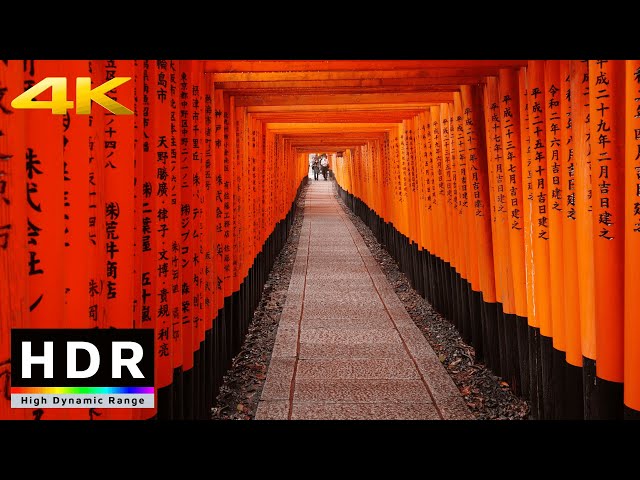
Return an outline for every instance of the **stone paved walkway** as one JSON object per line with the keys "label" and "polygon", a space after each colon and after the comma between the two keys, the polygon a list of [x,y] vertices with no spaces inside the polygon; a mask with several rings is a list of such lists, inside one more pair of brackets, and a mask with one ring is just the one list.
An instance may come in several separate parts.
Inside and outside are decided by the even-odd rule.
{"label": "stone paved walkway", "polygon": [[305,214],[297,254],[266,380],[255,419],[430,419],[473,419],[456,387],[425,338],[413,322],[358,232],[335,199],[333,182],[325,180],[311,181],[306,197]]}

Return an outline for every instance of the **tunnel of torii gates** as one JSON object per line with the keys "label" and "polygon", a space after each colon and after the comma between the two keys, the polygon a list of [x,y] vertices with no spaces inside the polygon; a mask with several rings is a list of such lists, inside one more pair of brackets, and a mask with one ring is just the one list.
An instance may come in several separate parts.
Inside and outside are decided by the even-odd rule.
{"label": "tunnel of torii gates", "polygon": [[[454,324],[482,361],[507,381],[513,391],[531,402],[533,416],[542,419],[574,418],[597,419],[639,418],[640,402],[640,200],[640,61],[544,61],[470,60],[406,61],[4,60],[0,66],[0,418],[206,419],[232,358],[238,352],[269,271],[290,230],[298,193],[307,181],[309,153],[329,152],[338,192],[392,254],[417,291]],[[155,409],[103,409],[99,418],[90,409],[10,409],[11,328],[154,328],[157,400]],[[66,77],[71,100],[77,77],[91,77],[94,86],[116,77],[133,78],[109,94],[135,114],[115,115],[95,103],[89,115],[11,108],[12,99],[46,77]]]}

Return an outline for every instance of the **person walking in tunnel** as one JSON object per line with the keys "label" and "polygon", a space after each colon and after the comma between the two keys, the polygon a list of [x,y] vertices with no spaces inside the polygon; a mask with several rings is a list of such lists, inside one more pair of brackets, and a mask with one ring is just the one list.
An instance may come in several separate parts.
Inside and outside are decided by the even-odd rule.
{"label": "person walking in tunnel", "polygon": [[325,181],[329,178],[328,177],[329,163],[327,154],[324,154],[320,162],[322,174]]}
{"label": "person walking in tunnel", "polygon": [[314,156],[314,158],[312,164],[312,168],[314,176],[314,180],[319,180],[320,165],[320,161],[318,156]]}

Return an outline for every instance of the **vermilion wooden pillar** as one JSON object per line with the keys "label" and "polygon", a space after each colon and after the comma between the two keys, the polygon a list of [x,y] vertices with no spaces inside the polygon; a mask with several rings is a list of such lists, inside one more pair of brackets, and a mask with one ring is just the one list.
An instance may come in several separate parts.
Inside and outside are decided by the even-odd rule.
{"label": "vermilion wooden pillar", "polygon": [[488,77],[485,88],[484,103],[484,110],[486,129],[487,159],[488,159],[492,224],[494,272],[496,277],[497,317],[497,328],[499,352],[499,362],[496,367],[498,373],[512,383],[515,379],[511,371],[514,363],[509,361],[511,343],[511,332],[507,325],[505,314],[513,313],[513,290],[510,263],[510,248],[507,213],[507,197],[505,189],[504,159],[502,149],[501,124],[498,85],[497,77]]}
{"label": "vermilion wooden pillar", "polygon": [[493,366],[499,363],[496,334],[496,291],[493,259],[488,168],[486,153],[485,127],[484,123],[482,91],[479,86],[461,86],[461,92],[465,123],[465,139],[469,162],[471,193],[473,201],[473,210],[475,221],[475,230],[477,242],[479,283],[482,293],[482,317],[481,332],[483,356],[488,364]]}
{"label": "vermilion wooden pillar", "polygon": [[625,237],[625,270],[624,274],[625,290],[624,359],[624,400],[626,418],[640,419],[640,324],[635,294],[635,290],[640,281],[640,209],[640,113],[638,99],[640,95],[640,61],[626,61],[625,70],[626,93],[625,128],[625,199],[624,207],[625,223],[624,231]]}
{"label": "vermilion wooden pillar", "polygon": [[[28,278],[28,328],[60,328],[64,327],[64,230],[64,203],[63,122],[61,117],[46,109],[38,109],[25,112],[25,149],[17,156],[16,161],[26,161],[26,205],[25,220],[27,224],[27,261],[24,265]],[[29,67],[24,73],[25,86],[32,86],[46,77],[64,76],[64,67],[61,63],[50,60],[26,61]],[[71,412],[63,409],[38,409],[31,411],[34,419],[68,419],[73,416]],[[132,307],[126,292],[126,285],[131,285],[130,271],[129,276],[122,281],[122,297],[116,301],[120,308]],[[114,193],[126,205],[125,190]],[[123,230],[132,225],[124,217],[121,223]],[[131,252],[131,246],[124,246],[125,252]],[[127,272],[125,254],[123,272]],[[125,166],[122,175],[128,174]],[[84,319],[74,319],[80,323]]]}
{"label": "vermilion wooden pillar", "polygon": [[552,394],[551,379],[553,374],[552,363],[552,337],[551,300],[549,289],[550,281],[549,248],[549,239],[553,233],[549,227],[549,210],[550,206],[547,170],[549,166],[546,139],[545,113],[547,108],[545,102],[544,61],[530,61],[527,68],[529,133],[531,150],[529,156],[532,166],[531,179],[533,196],[531,205],[532,223],[532,244],[533,268],[532,272],[533,290],[533,313],[540,326],[540,357],[541,363],[539,369],[542,375],[538,388],[542,387],[542,397],[543,401],[541,417],[547,419],[554,418],[554,399]]}
{"label": "vermilion wooden pillar", "polygon": [[577,174],[574,147],[575,143],[573,126],[574,120],[572,109],[572,94],[578,94],[571,89],[571,61],[560,61],[560,81],[561,85],[560,100],[561,115],[560,124],[561,164],[563,197],[562,202],[562,250],[564,287],[563,314],[565,325],[566,351],[566,379],[564,392],[565,400],[564,419],[582,419],[584,415],[584,406],[580,314],[577,236],[576,181]]}
{"label": "vermilion wooden pillar", "polygon": [[510,69],[501,69],[499,73],[499,86],[498,99],[500,107],[502,149],[507,216],[506,221],[509,239],[510,263],[513,288],[513,309],[511,321],[515,324],[515,338],[513,342],[516,347],[517,356],[510,356],[510,361],[518,365],[519,382],[513,386],[515,391],[528,398],[530,393],[529,384],[529,356],[528,347],[526,285],[524,249],[524,210],[522,178],[522,153],[520,107],[520,97],[518,88],[518,71]]}
{"label": "vermilion wooden pillar", "polygon": [[11,108],[8,99],[14,98],[24,90],[25,73],[29,73],[29,62],[20,60],[0,61],[0,88],[5,89],[3,98],[0,102],[0,157],[0,281],[5,287],[0,289],[0,393],[0,419],[33,419],[32,411],[27,409],[10,409],[10,398],[11,353],[10,348],[11,328],[28,328],[29,297],[28,284],[28,243],[26,214],[31,208],[27,201],[27,181],[25,131],[26,115],[32,112]]}
{"label": "vermilion wooden pillar", "polygon": [[560,63],[553,60],[544,62],[544,92],[547,168],[546,172],[547,190],[547,205],[549,228],[549,262],[550,282],[549,286],[552,342],[551,359],[551,367],[549,381],[553,404],[553,418],[563,418],[565,403],[564,387],[566,372],[566,341],[564,311],[564,300],[563,236],[562,221],[564,190],[564,177],[561,167],[561,91]]}
{"label": "vermilion wooden pillar", "polygon": [[595,374],[596,346],[595,325],[595,290],[594,283],[592,189],[591,184],[592,166],[591,127],[589,109],[589,74],[587,61],[571,61],[570,72],[572,135],[574,140],[575,176],[576,241],[579,305],[581,332],[581,349],[583,361],[584,419],[594,419],[596,413],[595,400],[596,385]]}
{"label": "vermilion wooden pillar", "polygon": [[596,373],[598,381],[602,381],[600,398],[598,404],[598,418],[622,418],[623,412],[622,384],[624,373],[623,363],[624,353],[623,338],[624,324],[624,161],[625,65],[623,61],[589,60],[589,106],[592,158],[591,184],[592,190],[595,295],[596,343]]}

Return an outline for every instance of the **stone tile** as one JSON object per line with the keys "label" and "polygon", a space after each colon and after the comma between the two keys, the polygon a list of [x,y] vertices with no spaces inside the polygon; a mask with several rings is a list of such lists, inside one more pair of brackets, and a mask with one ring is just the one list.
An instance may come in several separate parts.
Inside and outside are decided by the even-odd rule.
{"label": "stone tile", "polygon": [[384,275],[381,271],[376,271],[370,267],[369,274],[372,280],[375,284],[377,288],[381,288],[385,287],[391,291],[395,294],[388,281]]}
{"label": "stone tile", "polygon": [[328,258],[340,258],[338,257],[351,258],[359,258],[356,246],[352,242],[337,244],[333,243],[326,245],[324,238],[322,241],[310,242],[312,256],[310,257],[315,260],[323,258],[318,255],[319,252],[330,257]]}
{"label": "stone tile", "polygon": [[306,283],[306,273],[305,275],[293,276],[291,277],[289,286],[287,290],[288,293],[296,293],[301,292],[304,290]]}
{"label": "stone tile", "polygon": [[430,397],[423,383],[419,380],[401,379],[386,379],[382,380],[370,379],[354,379],[348,380],[334,379],[302,379],[296,378],[294,396],[294,402],[416,402],[431,403]]}
{"label": "stone tile", "polygon": [[363,261],[358,258],[353,258],[356,253],[350,253],[347,255],[333,256],[329,257],[328,255],[321,252],[313,252],[309,259],[308,266],[311,271],[319,271],[340,269],[343,267],[364,267],[365,265]]}
{"label": "stone tile", "polygon": [[398,329],[404,328],[406,329],[410,329],[413,327],[417,329],[414,322],[405,310],[400,311],[397,309],[387,308],[388,315],[393,319],[393,322]]}
{"label": "stone tile", "polygon": [[359,303],[361,298],[368,302],[368,299],[375,299],[376,303],[382,303],[376,291],[371,286],[363,285],[361,287],[357,288],[343,290],[338,286],[334,286],[322,288],[312,284],[308,284],[305,292],[307,293],[305,300],[312,299],[322,299],[335,303],[341,303],[350,302]]}
{"label": "stone tile", "polygon": [[255,417],[255,420],[287,420],[289,411],[289,401],[265,401],[261,400],[258,405]]}
{"label": "stone tile", "polygon": [[365,254],[361,251],[360,251],[362,260],[369,269],[371,274],[375,274],[379,272],[382,273],[377,262],[374,257],[373,257],[369,254]]}
{"label": "stone tile", "polygon": [[307,269],[305,263],[295,263],[292,269],[292,273],[291,277],[292,279],[296,277],[304,277],[306,273]]}
{"label": "stone tile", "polygon": [[366,245],[362,239],[359,235],[357,236],[352,233],[351,234],[353,241],[354,239],[354,244],[359,251],[360,251],[363,256],[371,256],[371,254]]}
{"label": "stone tile", "polygon": [[324,329],[308,328],[303,324],[300,335],[300,343],[306,345],[314,344],[327,345],[346,345],[346,346],[367,344],[376,345],[383,345],[388,344],[400,346],[402,343],[397,331],[391,328],[381,329]]}
{"label": "stone tile", "polygon": [[441,418],[432,403],[331,403],[294,402],[292,410],[292,420],[437,420]]}
{"label": "stone tile", "polygon": [[459,390],[444,367],[437,358],[433,359],[419,358],[415,360],[418,368],[429,388],[436,403],[449,397],[456,396],[461,397]]}
{"label": "stone tile", "polygon": [[389,307],[397,307],[403,305],[400,300],[397,296],[395,292],[388,286],[380,286],[374,278],[373,283],[376,290],[379,296],[385,303]]}
{"label": "stone tile", "polygon": [[428,342],[419,328],[415,324],[407,314],[403,315],[396,315],[394,311],[390,312],[390,313],[396,327],[402,336],[408,338],[412,338],[416,340],[423,339],[427,344]]}
{"label": "stone tile", "polygon": [[273,351],[272,354],[272,358],[280,358],[295,357],[297,353],[297,343],[298,331],[293,329],[281,330],[279,329],[277,333]]}
{"label": "stone tile", "polygon": [[406,351],[402,345],[394,344],[359,344],[355,345],[315,344],[309,344],[301,343],[299,359],[363,359],[406,358]]}
{"label": "stone tile", "polygon": [[[346,256],[332,257],[328,258],[328,256],[322,253],[317,253],[315,251],[309,259],[309,270],[315,272],[338,271],[346,273],[358,273],[367,272],[365,264],[358,258],[347,259]],[[357,254],[351,253],[352,257]]]}
{"label": "stone tile", "polygon": [[343,276],[347,276],[351,274],[356,274],[364,277],[369,275],[364,264],[360,263],[361,264],[356,264],[342,265],[338,264],[330,265],[317,266],[307,269],[306,276],[310,276],[329,275],[338,273]]}
{"label": "stone tile", "polygon": [[299,360],[297,369],[296,378],[300,380],[309,378],[320,379],[420,379],[419,374],[413,362],[408,358],[388,358],[386,359],[365,359],[343,360]]}
{"label": "stone tile", "polygon": [[321,328],[340,329],[344,328],[349,329],[360,328],[364,329],[387,328],[392,328],[393,326],[388,316],[384,313],[373,316],[369,316],[341,318],[326,317],[305,318],[303,328]]}
{"label": "stone tile", "polygon": [[282,312],[282,316],[295,318],[299,319],[302,313],[302,303],[297,304],[286,302],[283,308]]}
{"label": "stone tile", "polygon": [[436,402],[437,407],[441,413],[444,420],[475,420],[475,416],[471,413],[463,399],[460,395],[455,395],[440,399],[439,398]]}
{"label": "stone tile", "polygon": [[389,307],[400,308],[404,308],[403,304],[393,289],[389,284],[379,284],[374,277],[374,284],[377,291],[381,298],[387,303]]}
{"label": "stone tile", "polygon": [[362,271],[356,272],[346,272],[339,269],[324,272],[318,271],[310,271],[306,273],[307,280],[320,280],[338,282],[343,281],[364,282],[369,281],[370,277],[363,266]]}
{"label": "stone tile", "polygon": [[322,291],[309,289],[304,300],[304,308],[313,310],[319,308],[321,309],[327,307],[333,308],[339,310],[353,310],[354,308],[366,310],[377,310],[384,311],[384,305],[375,292],[366,291],[362,293],[350,292],[344,295],[336,294],[332,295]]}
{"label": "stone tile", "polygon": [[309,303],[305,304],[303,318],[307,318],[348,317],[358,317],[374,315],[382,315],[386,313],[382,304],[370,304],[366,305],[362,304],[357,305],[349,304],[333,304],[328,301],[320,303]]}
{"label": "stone tile", "polygon": [[380,298],[376,291],[371,284],[367,285],[362,285],[356,289],[342,289],[339,284],[332,287],[322,288],[313,283],[308,282],[306,290],[309,293],[322,293],[326,294],[326,298],[331,300],[333,302],[351,302],[355,304],[368,303],[372,301],[377,303],[381,303]]}
{"label": "stone tile", "polygon": [[407,329],[403,327],[398,327],[398,331],[408,350],[414,358],[425,358],[432,361],[437,360],[437,356],[428,342],[417,327]]}
{"label": "stone tile", "polygon": [[293,301],[296,295],[301,295],[304,291],[306,287],[306,275],[302,275],[300,276],[292,277],[289,285],[287,291],[287,296],[291,295]]}
{"label": "stone tile", "polygon": [[268,367],[267,372],[267,377],[266,382],[272,378],[281,378],[287,380],[291,380],[293,376],[296,360],[295,358],[273,358]]}
{"label": "stone tile", "polygon": [[352,262],[358,262],[363,265],[363,261],[355,245],[336,245],[326,246],[323,244],[314,245],[313,243],[310,243],[311,253],[309,260],[313,260],[315,263],[320,264],[340,260]]}
{"label": "stone tile", "polygon": [[262,400],[288,400],[290,397],[290,393],[296,359],[292,359],[272,358],[267,372],[267,376],[261,397]]}
{"label": "stone tile", "polygon": [[318,309],[333,308],[337,310],[360,310],[369,312],[374,311],[385,312],[384,305],[376,295],[366,291],[362,292],[348,292],[344,297],[339,294],[330,295],[323,292],[310,290],[305,297],[304,306],[305,310],[313,310]]}
{"label": "stone tile", "polygon": [[278,331],[283,330],[297,330],[299,325],[299,314],[286,314],[283,312],[278,323]]}
{"label": "stone tile", "polygon": [[371,290],[376,291],[371,280],[363,276],[362,279],[336,281],[329,279],[321,278],[323,277],[307,278],[307,288],[316,288],[325,291],[328,289],[336,289],[348,295],[350,292],[371,291]]}
{"label": "stone tile", "polygon": [[337,259],[341,259],[363,263],[356,247],[353,243],[336,245],[328,245],[319,242],[315,244],[312,240],[309,245],[311,255],[309,260],[313,259],[318,263],[325,261],[333,261]]}

